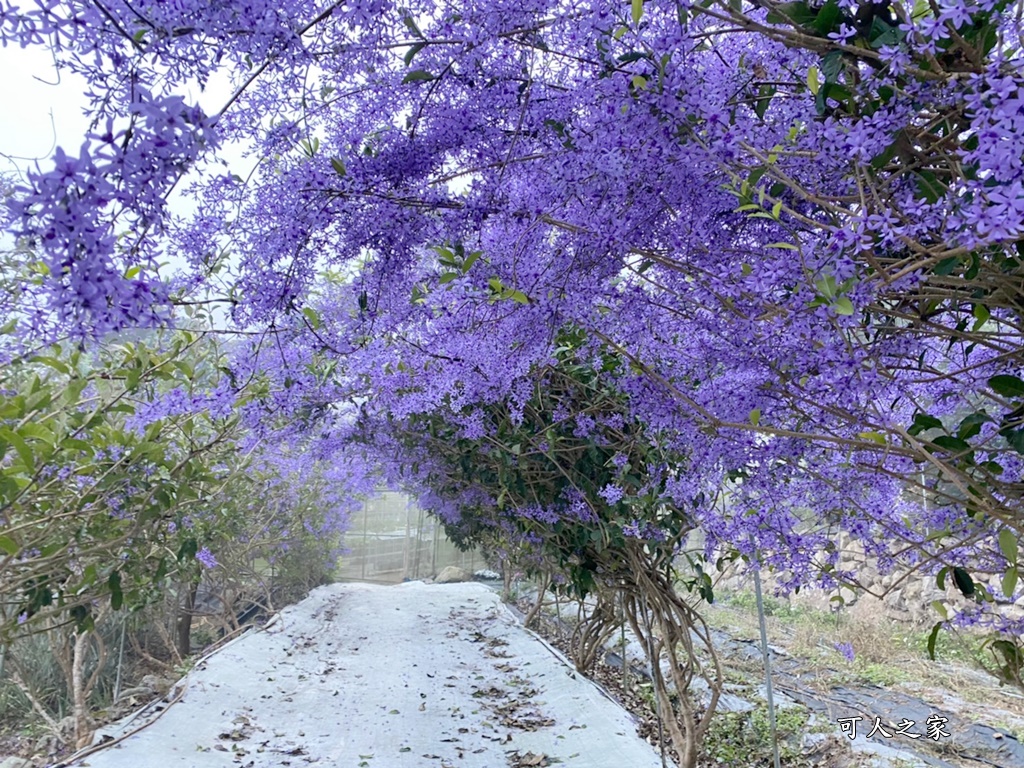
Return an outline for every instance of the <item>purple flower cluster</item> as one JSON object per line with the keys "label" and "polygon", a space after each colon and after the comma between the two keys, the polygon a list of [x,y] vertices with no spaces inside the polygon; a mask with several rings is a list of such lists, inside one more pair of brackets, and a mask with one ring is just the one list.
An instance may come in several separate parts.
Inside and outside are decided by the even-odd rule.
{"label": "purple flower cluster", "polygon": [[[929,556],[986,558],[997,546],[994,529],[964,510],[974,503],[931,478],[919,503],[907,485],[938,462],[950,488],[985,487],[996,520],[1020,518],[1020,433],[992,414],[1019,409],[1015,385],[988,386],[996,375],[1020,380],[1019,304],[1013,301],[1024,221],[1024,64],[1016,50],[1020,22],[997,1],[951,0],[911,13],[899,3],[867,29],[838,20],[816,37],[756,5],[684,4],[645,1],[639,24],[607,4],[471,0],[456,15],[432,0],[408,7],[381,0],[325,6],[305,0],[54,3],[0,6],[0,38],[23,45],[49,45],[88,82],[96,128],[76,155],[57,149],[51,167],[35,170],[10,201],[10,227],[47,267],[23,298],[43,336],[96,334],[169,320],[170,285],[156,266],[168,252],[185,258],[194,272],[175,281],[180,290],[217,287],[210,255],[232,248],[231,318],[254,342],[237,346],[233,376],[263,383],[266,396],[244,407],[250,443],[307,439],[319,458],[345,465],[346,450],[358,445],[366,470],[345,477],[366,484],[372,468],[422,494],[453,525],[472,509],[484,528],[502,530],[496,493],[482,482],[455,482],[430,452],[464,440],[498,454],[502,435],[487,414],[500,407],[514,428],[530,426],[537,439],[519,444],[508,465],[523,466],[538,449],[557,456],[563,431],[615,470],[591,491],[608,505],[648,494],[648,513],[622,527],[628,537],[657,540],[665,509],[703,530],[708,549],[738,551],[789,574],[787,586],[824,580],[814,556],[841,530],[884,559],[886,541],[911,544],[898,567]],[[258,160],[250,181],[220,172],[192,179],[199,214],[187,222],[170,222],[165,200],[181,179],[225,142],[238,142]],[[202,410],[217,420],[233,414],[236,393],[226,386],[200,395],[178,388],[137,409],[135,427]],[[574,372],[591,398],[612,385],[622,396],[621,414],[559,397],[560,345],[574,349]],[[585,499],[549,498],[504,511],[536,527],[594,514]],[[174,93],[186,83],[205,82],[222,67],[238,89],[214,117]],[[643,451],[672,451],[673,461],[633,462],[620,444],[632,423],[645,425]],[[972,546],[954,549],[929,534],[944,530]],[[454,427],[436,435],[422,424],[438,414]],[[557,401],[541,424],[533,397]]]}
{"label": "purple flower cluster", "polygon": [[624,493],[621,487],[611,484],[607,484],[598,494],[610,505],[616,505],[623,497]]}
{"label": "purple flower cluster", "polygon": [[854,649],[851,643],[847,642],[838,642],[834,644],[834,648],[849,662],[853,662],[855,657]]}
{"label": "purple flower cluster", "polygon": [[218,564],[212,552],[205,546],[199,548],[195,555],[196,559],[203,568],[210,569],[215,568]]}

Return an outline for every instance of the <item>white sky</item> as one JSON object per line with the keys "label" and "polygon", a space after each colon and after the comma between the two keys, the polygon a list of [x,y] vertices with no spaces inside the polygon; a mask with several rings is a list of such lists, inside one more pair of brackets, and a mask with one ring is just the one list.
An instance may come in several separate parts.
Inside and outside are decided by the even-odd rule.
{"label": "white sky", "polygon": [[67,72],[57,73],[50,53],[40,47],[21,48],[9,45],[0,49],[0,104],[10,105],[0,112],[0,171],[7,173],[32,168],[37,158],[44,169],[56,145],[63,145],[71,154],[77,154],[88,126],[88,120],[83,114],[84,100],[84,81]]}

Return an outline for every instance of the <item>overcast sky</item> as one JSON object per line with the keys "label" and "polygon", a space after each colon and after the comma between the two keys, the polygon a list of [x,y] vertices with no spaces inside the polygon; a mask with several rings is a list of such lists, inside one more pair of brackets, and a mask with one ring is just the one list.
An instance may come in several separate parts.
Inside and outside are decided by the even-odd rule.
{"label": "overcast sky", "polygon": [[66,72],[58,75],[49,52],[39,47],[21,48],[9,45],[0,49],[0,104],[5,105],[0,111],[0,167],[4,172],[22,171],[33,166],[37,158],[44,169],[56,145],[62,145],[72,154],[77,154],[89,123],[82,113],[85,102],[83,97],[84,81]]}

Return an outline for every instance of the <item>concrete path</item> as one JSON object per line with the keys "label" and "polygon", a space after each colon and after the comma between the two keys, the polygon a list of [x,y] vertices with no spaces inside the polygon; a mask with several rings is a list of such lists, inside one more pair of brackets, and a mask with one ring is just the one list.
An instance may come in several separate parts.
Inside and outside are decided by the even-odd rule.
{"label": "concrete path", "polygon": [[637,736],[630,716],[589,681],[575,674],[544,642],[518,625],[494,592],[479,584],[430,585],[414,582],[396,586],[341,584],[316,589],[304,602],[284,610],[268,628],[239,637],[199,665],[184,682],[184,694],[175,704],[97,733],[97,739],[120,738],[156,715],[158,719],[127,738],[68,765],[115,768],[330,766],[334,768],[501,768],[551,765],[593,768],[661,768],[660,756]]}

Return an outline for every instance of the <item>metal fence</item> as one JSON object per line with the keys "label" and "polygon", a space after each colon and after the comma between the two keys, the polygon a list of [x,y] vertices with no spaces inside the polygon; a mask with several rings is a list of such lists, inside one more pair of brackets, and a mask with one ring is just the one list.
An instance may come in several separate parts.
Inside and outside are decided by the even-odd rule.
{"label": "metal fence", "polygon": [[365,502],[362,511],[353,515],[345,542],[349,553],[343,556],[339,576],[343,580],[360,580],[391,583],[433,577],[448,565],[460,567],[471,573],[487,565],[476,551],[461,552],[446,537],[440,523],[428,515],[407,495],[392,491],[382,491],[376,497]]}

